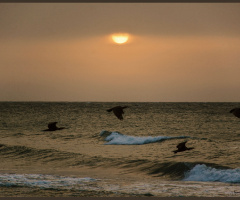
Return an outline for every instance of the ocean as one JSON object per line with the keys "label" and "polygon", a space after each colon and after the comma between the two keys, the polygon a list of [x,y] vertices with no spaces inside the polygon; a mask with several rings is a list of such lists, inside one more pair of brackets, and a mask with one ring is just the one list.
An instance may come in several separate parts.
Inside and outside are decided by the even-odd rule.
{"label": "ocean", "polygon": [[[109,196],[117,197],[126,196],[187,197],[240,197],[240,119],[232,115],[229,111],[233,108],[238,107],[239,103],[179,103],[101,102],[0,102],[0,197],[7,197],[11,196],[22,197],[29,196],[34,197],[59,196],[63,197],[92,196],[104,197]],[[105,110],[118,105],[130,107],[124,109],[123,120],[119,120],[113,113]],[[186,146],[194,149],[182,152],[174,153],[178,144],[187,140]],[[46,131],[49,122],[58,122],[57,127],[66,127],[62,130],[52,131]]]}

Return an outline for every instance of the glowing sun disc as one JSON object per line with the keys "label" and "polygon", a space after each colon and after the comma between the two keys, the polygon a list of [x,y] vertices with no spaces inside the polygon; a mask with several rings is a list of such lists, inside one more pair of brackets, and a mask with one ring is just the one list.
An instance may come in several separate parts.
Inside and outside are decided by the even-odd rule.
{"label": "glowing sun disc", "polygon": [[126,43],[128,41],[129,37],[127,34],[114,34],[113,36],[112,34],[112,39],[115,43],[120,44]]}

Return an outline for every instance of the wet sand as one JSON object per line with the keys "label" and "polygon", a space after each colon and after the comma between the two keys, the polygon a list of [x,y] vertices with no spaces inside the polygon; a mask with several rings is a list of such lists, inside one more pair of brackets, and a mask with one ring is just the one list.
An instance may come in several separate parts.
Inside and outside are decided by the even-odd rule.
{"label": "wet sand", "polygon": [[59,190],[51,190],[35,188],[23,187],[0,187],[0,197],[143,197],[152,196],[148,194],[134,194],[118,193],[103,191],[79,191]]}
{"label": "wet sand", "polygon": [[[75,190],[47,189],[24,187],[0,187],[0,197],[236,197],[240,197],[239,185],[225,187],[227,186],[225,184],[222,188],[221,185],[215,186],[208,184],[202,188],[197,188],[193,182],[193,187],[184,185],[186,186],[174,185],[168,184],[158,185],[159,188],[163,187],[158,193],[144,192],[144,188],[142,193],[134,193],[134,191],[108,191],[84,190]],[[146,188],[148,187],[146,184]]]}

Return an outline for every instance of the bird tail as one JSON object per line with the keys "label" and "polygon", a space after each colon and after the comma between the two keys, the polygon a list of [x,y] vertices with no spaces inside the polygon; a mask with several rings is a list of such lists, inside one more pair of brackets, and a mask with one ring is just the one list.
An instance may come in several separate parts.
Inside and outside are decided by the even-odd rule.
{"label": "bird tail", "polygon": [[112,111],[112,107],[111,109],[106,110],[109,112],[111,112]]}

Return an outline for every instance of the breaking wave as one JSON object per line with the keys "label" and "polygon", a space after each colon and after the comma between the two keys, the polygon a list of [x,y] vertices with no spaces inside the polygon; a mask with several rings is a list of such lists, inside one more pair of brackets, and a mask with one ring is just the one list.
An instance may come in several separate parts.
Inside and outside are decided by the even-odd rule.
{"label": "breaking wave", "polygon": [[145,144],[158,142],[170,139],[176,139],[189,138],[189,136],[178,136],[174,137],[168,136],[155,136],[157,137],[147,136],[143,137],[137,136],[130,136],[122,134],[118,132],[101,131],[100,136],[106,137],[105,138],[105,142],[106,140],[108,142],[105,144],[112,145],[141,145]]}
{"label": "breaking wave", "polygon": [[206,166],[205,164],[199,164],[197,165],[185,174],[185,178],[182,180],[187,181],[193,181],[212,182],[216,182],[235,183],[240,183],[240,168],[234,169],[218,169]]}
{"label": "breaking wave", "polygon": [[38,187],[42,189],[72,189],[76,187],[82,188],[87,183],[96,181],[96,179],[88,178],[90,177],[82,178],[66,177],[62,176],[58,176],[39,174],[0,174],[0,186],[11,187]]}

